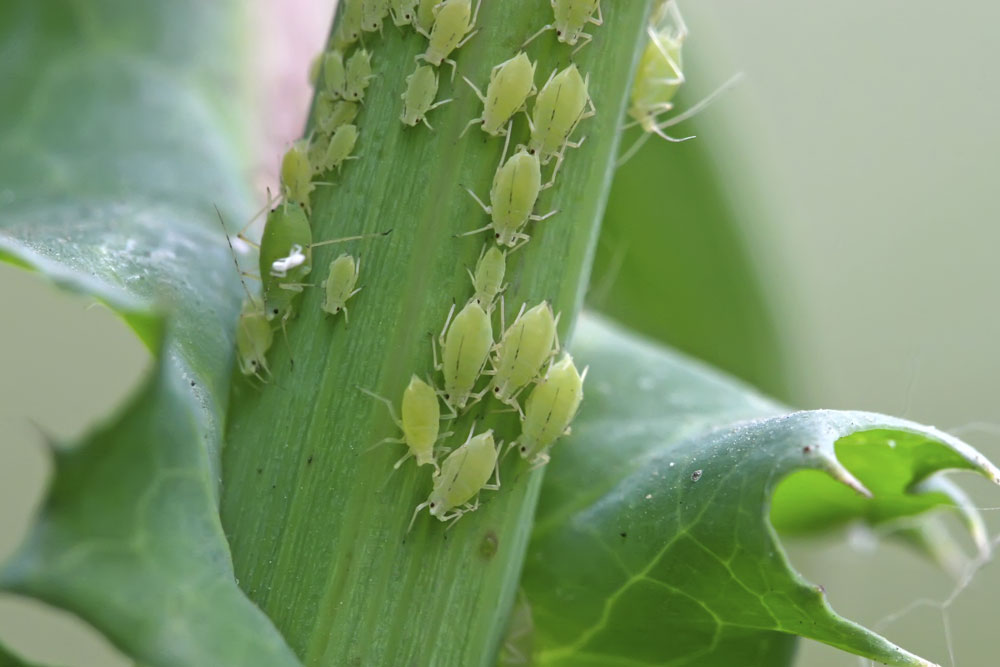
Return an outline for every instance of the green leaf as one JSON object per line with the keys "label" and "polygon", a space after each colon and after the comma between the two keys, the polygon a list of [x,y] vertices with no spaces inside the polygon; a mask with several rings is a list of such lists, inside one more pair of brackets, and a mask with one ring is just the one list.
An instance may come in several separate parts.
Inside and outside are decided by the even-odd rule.
{"label": "green leaf", "polygon": [[[490,235],[458,236],[486,224],[489,218],[461,186],[487,196],[505,141],[467,125],[484,107],[461,75],[485,89],[492,67],[514,56],[527,38],[552,19],[547,1],[482,2],[475,36],[455,53],[459,75],[451,82],[449,66],[441,67],[438,99],[454,99],[428,116],[434,130],[400,123],[401,97],[416,57],[427,49],[426,37],[389,25],[364,37],[375,72],[358,117],[358,158],[319,178],[332,184],[318,187],[311,199],[315,240],[393,229],[387,237],[315,249],[312,279],[324,280],[330,262],[344,251],[361,257],[360,292],[350,303],[350,321],[322,313],[323,289],[305,290],[300,316],[288,323],[287,342],[278,335],[269,359],[274,381],[259,389],[240,377],[235,384],[223,463],[222,515],[241,584],[269,615],[307,665],[381,664],[492,665],[514,596],[542,475],[513,455],[503,464],[501,492],[482,494],[482,506],[450,528],[423,513],[406,532],[414,507],[428,498],[432,473],[407,461],[396,473],[391,466],[404,452],[400,445],[371,449],[373,443],[399,434],[385,407],[357,390],[364,386],[396,403],[412,374],[422,377],[433,372],[431,341],[440,331],[452,304],[462,307],[474,292],[468,275]],[[505,304],[508,325],[523,302],[533,305],[547,298],[560,315],[560,336],[567,341],[579,307],[613,166],[626,96],[650,2],[619,2],[593,30],[593,41],[575,54],[550,31],[525,48],[537,65],[536,84],[541,86],[553,70],[574,63],[587,75],[597,115],[582,122],[576,136],[588,136],[581,148],[568,150],[556,184],[541,195],[536,213],[559,209],[557,216],[526,225],[532,241],[507,257]],[[457,447],[477,420],[477,432],[493,427],[497,439],[509,442],[520,432],[517,417],[489,398],[446,427],[455,434],[442,444]],[[528,141],[528,125],[520,114],[515,117],[510,146]],[[493,316],[495,334],[501,326],[498,307]],[[554,162],[544,168],[543,181],[549,178]]]}
{"label": "green leaf", "polygon": [[638,664],[770,666],[789,663],[793,635],[803,635],[890,665],[931,665],[832,611],[821,588],[803,580],[788,563],[767,516],[772,494],[782,478],[800,471],[837,488],[854,504],[851,515],[883,519],[914,514],[953,501],[930,483],[942,469],[974,470],[1000,484],[1000,472],[969,446],[944,433],[903,420],[867,413],[823,411],[791,412],[758,396],[750,389],[675,354],[625,334],[598,320],[583,320],[575,344],[577,358],[591,365],[585,402],[571,438],[557,446],[543,492],[523,580],[534,613],[537,664],[591,665]]}
{"label": "green leaf", "polygon": [[233,81],[235,3],[21,2],[0,6],[0,100],[0,182],[4,183],[0,213],[0,257],[37,270],[68,289],[92,295],[116,309],[156,354],[156,363],[143,386],[119,415],[78,443],[52,445],[55,473],[37,520],[26,541],[0,573],[3,588],[36,597],[81,615],[135,660],[148,665],[294,665],[299,664],[271,623],[238,589],[217,510],[220,428],[226,408],[239,284],[211,204],[240,220],[249,208],[227,122],[212,102],[216,91]]}
{"label": "green leaf", "polygon": [[19,656],[11,652],[0,642],[0,666],[7,667],[43,667],[37,663],[29,662],[23,659]]}

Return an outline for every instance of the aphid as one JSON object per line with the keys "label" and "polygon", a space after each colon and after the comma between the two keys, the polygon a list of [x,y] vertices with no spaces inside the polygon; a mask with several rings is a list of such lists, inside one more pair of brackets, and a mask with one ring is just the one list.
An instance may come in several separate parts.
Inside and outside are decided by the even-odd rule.
{"label": "aphid", "polygon": [[372,78],[371,57],[368,51],[362,48],[355,51],[346,62],[345,71],[344,99],[357,102],[363,102],[364,92]]}
{"label": "aphid", "polygon": [[536,92],[534,84],[534,76],[536,64],[532,63],[523,51],[512,58],[497,65],[491,70],[490,79],[485,97],[469,79],[463,76],[464,80],[475,92],[484,105],[483,114],[478,118],[472,119],[463,131],[462,135],[472,124],[481,123],[482,130],[493,136],[506,133],[505,127],[512,116],[523,108],[528,97]]}
{"label": "aphid", "polygon": [[522,434],[515,443],[522,458],[530,460],[536,467],[547,463],[550,457],[546,452],[559,436],[569,433],[569,426],[575,415],[583,397],[583,383],[587,373],[586,368],[582,375],[578,373],[571,356],[567,354],[557,363],[550,367],[545,377],[534,389],[526,402],[525,415],[522,425]]}
{"label": "aphid", "polygon": [[338,26],[332,41],[333,48],[343,52],[360,38],[362,19],[362,0],[341,0],[344,7],[338,20]]}
{"label": "aphid", "polygon": [[529,122],[531,133],[528,150],[537,155],[542,164],[547,164],[553,156],[560,155],[564,146],[578,147],[583,142],[571,143],[568,139],[582,119],[595,115],[596,111],[588,93],[589,81],[589,73],[586,79],[581,76],[574,63],[559,72],[554,71],[537,95]]}
{"label": "aphid", "polygon": [[389,15],[389,0],[361,0],[362,14],[361,29],[370,32],[377,31],[381,31],[384,18]]}
{"label": "aphid", "polygon": [[495,174],[490,193],[490,206],[486,205],[470,188],[465,189],[492,219],[491,223],[483,227],[460,234],[465,236],[493,229],[496,243],[516,249],[531,238],[520,230],[529,220],[542,221],[555,214],[555,210],[543,215],[538,215],[531,213],[541,190],[551,185],[542,186],[539,156],[523,148],[504,162],[510,137],[508,133],[499,167]]}
{"label": "aphid", "polygon": [[307,140],[297,140],[286,152],[282,159],[280,170],[280,177],[283,197],[287,200],[302,204],[308,209],[309,203],[309,197],[315,186],[312,182],[313,171],[309,158],[309,146]]}
{"label": "aphid", "polygon": [[[332,134],[339,126],[354,122],[359,109],[357,103],[344,100],[335,101],[324,92],[319,94],[317,98],[315,116],[317,125],[323,133]],[[317,153],[320,159],[314,159],[311,151],[309,160],[315,168],[326,150],[326,145],[322,145],[322,151]],[[321,145],[320,142],[313,142],[317,145]],[[309,145],[312,151],[314,145]]]}
{"label": "aphid", "polygon": [[270,370],[267,364],[266,355],[273,342],[273,332],[270,323],[266,317],[263,304],[255,299],[249,298],[244,301],[237,325],[236,334],[237,362],[243,375],[254,376],[263,381],[262,372],[270,376]]}
{"label": "aphid", "polygon": [[[316,247],[389,234],[391,230],[376,234],[359,235],[313,242],[310,224],[302,205],[285,201],[275,207],[268,214],[260,244],[259,263],[265,314],[268,320],[278,319],[283,323],[294,316],[297,299],[308,284],[303,281],[311,271],[312,249]],[[274,275],[275,263],[284,275]]]}
{"label": "aphid", "polygon": [[440,422],[440,406],[437,394],[432,386],[413,374],[403,394],[401,404],[402,419],[398,418],[390,400],[363,388],[363,392],[386,404],[392,420],[403,433],[403,437],[388,437],[378,442],[375,446],[387,443],[405,443],[410,451],[393,465],[397,469],[411,456],[416,459],[417,466],[428,464],[439,470],[434,454],[435,443],[446,434],[439,434]]}
{"label": "aphid", "polygon": [[319,77],[322,67],[324,52],[320,51],[310,62],[307,76],[310,86],[314,86],[318,83]]}
{"label": "aphid", "polygon": [[671,142],[680,142],[695,138],[693,136],[675,137],[668,135],[665,130],[690,118],[699,112],[739,79],[740,75],[733,77],[705,98],[687,110],[666,120],[660,118],[674,109],[673,99],[685,79],[682,69],[682,47],[688,31],[675,3],[671,0],[659,7],[647,30],[648,40],[640,60],[630,94],[629,115],[634,119],[624,127],[639,126],[644,132],[627,151],[623,153],[617,162],[619,166],[636,154],[650,136],[654,135]]}
{"label": "aphid", "polygon": [[413,73],[406,78],[407,88],[401,97],[404,103],[404,107],[400,119],[405,125],[412,126],[422,122],[429,128],[433,129],[426,119],[426,114],[431,110],[453,100],[447,99],[434,103],[438,88],[438,77],[433,67],[426,65],[422,66],[418,65]]}
{"label": "aphid", "polygon": [[338,127],[330,139],[325,152],[320,162],[316,165],[317,171],[327,171],[335,168],[339,171],[344,161],[360,158],[352,153],[358,138],[358,130],[356,125],[348,123]]}
{"label": "aphid", "polygon": [[[479,505],[478,494],[483,490],[499,490],[500,486],[497,446],[494,441],[492,429],[473,437],[471,430],[468,439],[444,460],[440,471],[433,475],[433,488],[427,500],[416,507],[410,523],[410,529],[419,512],[427,506],[431,515],[442,521],[456,521],[468,512],[475,511]],[[490,478],[495,476],[496,482],[488,483]],[[477,502],[470,503],[474,496]]]}
{"label": "aphid", "polygon": [[434,22],[429,33],[418,27],[418,31],[422,33],[429,41],[426,52],[416,57],[418,61],[422,59],[435,66],[440,66],[442,62],[446,62],[452,66],[452,80],[457,68],[455,61],[447,58],[453,51],[466,43],[479,30],[473,30],[482,0],[477,3],[474,13],[471,7],[471,0],[443,0],[433,8]]}
{"label": "aphid", "polygon": [[489,313],[492,309],[496,299],[506,288],[503,284],[505,273],[505,265],[506,253],[502,251],[495,245],[484,246],[477,263],[475,272],[469,272],[475,291],[470,301],[479,305]]}
{"label": "aphid", "polygon": [[571,53],[574,53],[591,41],[593,35],[583,32],[588,23],[598,26],[603,25],[603,19],[600,7],[600,0],[549,0],[553,9],[554,19],[553,23],[546,25],[522,44],[522,48],[544,32],[555,29],[558,41],[574,47],[579,39],[584,42]]}
{"label": "aphid", "polygon": [[491,318],[481,306],[475,303],[469,303],[452,319],[455,309],[453,304],[438,340],[442,358],[439,364],[437,356],[437,348],[433,346],[435,369],[441,370],[444,380],[444,389],[442,396],[454,415],[466,407],[470,400],[478,401],[486,390],[478,394],[472,393],[486,363],[493,344],[493,332]]}
{"label": "aphid", "polygon": [[538,376],[543,364],[556,353],[558,346],[556,331],[558,320],[547,300],[524,312],[524,305],[516,319],[501,337],[491,361],[494,375],[491,385],[493,394],[497,399],[520,410],[516,399],[519,393]]}
{"label": "aphid", "polygon": [[234,264],[240,279],[245,295],[237,325],[236,336],[237,360],[241,373],[248,376],[254,376],[262,382],[266,381],[262,374],[271,375],[265,356],[273,343],[273,332],[266,316],[263,303],[251,294],[243,279],[243,274],[231,239],[227,231],[220,211],[216,208],[217,214],[231,252]]}
{"label": "aphid", "polygon": [[416,20],[415,26],[418,31],[426,36],[432,30],[434,23],[434,9],[440,0],[420,0],[417,7]]}
{"label": "aphid", "polygon": [[391,0],[390,5],[390,11],[394,24],[399,27],[413,24],[417,14],[417,5],[420,0]]}
{"label": "aphid", "polygon": [[344,92],[346,81],[346,72],[342,52],[335,50],[329,50],[323,56],[322,66],[324,81],[324,92],[334,100],[340,99],[344,96]]}
{"label": "aphid", "polygon": [[325,284],[325,290],[326,294],[322,309],[330,314],[335,315],[343,310],[347,322],[348,314],[346,306],[346,301],[359,292],[360,288],[355,288],[360,273],[360,262],[355,260],[353,256],[346,254],[341,254],[331,263],[328,277]]}

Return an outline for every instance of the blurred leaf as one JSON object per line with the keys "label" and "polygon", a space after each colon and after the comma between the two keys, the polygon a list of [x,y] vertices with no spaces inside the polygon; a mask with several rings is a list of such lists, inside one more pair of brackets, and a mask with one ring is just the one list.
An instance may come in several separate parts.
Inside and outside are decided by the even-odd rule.
{"label": "blurred leaf", "polygon": [[0,127],[5,128],[0,140],[0,257],[36,269],[64,287],[97,297],[119,311],[158,357],[150,376],[120,415],[75,445],[53,445],[55,473],[37,520],[26,541],[0,573],[2,586],[72,611],[93,624],[130,656],[147,665],[294,665],[299,664],[268,619],[238,589],[217,511],[218,455],[227,396],[239,286],[211,202],[241,219],[247,207],[226,123],[209,101],[233,79],[235,3],[36,2],[24,0],[0,5]]}
{"label": "blurred leaf", "polygon": [[[758,258],[751,255],[748,230],[761,229],[766,209],[756,188],[750,185],[752,164],[742,156],[739,136],[726,131],[725,114],[734,103],[733,94],[726,94],[707,111],[671,130],[678,137],[697,135],[695,140],[677,144],[654,138],[616,172],[596,254],[587,305],[638,331],[711,363],[776,396],[788,396],[786,360],[773,316],[774,295],[766,298]],[[683,88],[677,100],[677,109],[687,109],[704,94]],[[698,70],[701,81],[725,80],[732,72],[717,77],[703,61]],[[700,42],[693,37],[686,48],[687,63],[699,63],[698,51],[687,53]],[[639,138],[640,131],[633,129],[624,133],[623,151]]]}
{"label": "blurred leaf", "polygon": [[[1000,472],[969,446],[934,429],[871,413],[816,411],[791,413],[713,371],[589,318],[581,323],[574,349],[579,360],[591,364],[587,399],[570,441],[560,445],[546,479],[523,580],[534,613],[537,664],[594,665],[631,662],[643,664],[771,666],[788,663],[793,649],[791,635],[802,635],[892,665],[931,665],[833,612],[821,588],[803,580],[790,566],[769,522],[767,509],[775,487],[784,476],[803,469],[843,487],[867,515],[904,516],[952,501],[937,491],[912,498],[907,491],[920,493],[919,483],[946,469],[974,470],[1000,483]],[[856,475],[872,485],[866,490]]]}
{"label": "blurred leaf", "polygon": [[0,667],[43,667],[40,664],[32,662],[28,662],[6,649],[6,647],[0,642]]}

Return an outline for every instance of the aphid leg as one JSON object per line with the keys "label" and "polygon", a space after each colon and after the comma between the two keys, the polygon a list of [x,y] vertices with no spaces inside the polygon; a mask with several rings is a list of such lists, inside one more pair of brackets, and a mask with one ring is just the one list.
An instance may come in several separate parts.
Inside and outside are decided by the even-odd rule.
{"label": "aphid leg", "polygon": [[628,150],[619,157],[615,164],[616,168],[620,168],[636,154],[648,140],[651,134],[647,132],[642,132],[640,136],[632,145]]}
{"label": "aphid leg", "polygon": [[[452,73],[450,79],[453,83],[457,70],[457,63],[453,59],[445,58],[441,62],[449,64],[452,68]],[[474,31],[464,40],[457,45],[456,49],[463,45],[473,35],[479,31]]]}
{"label": "aphid leg", "polygon": [[559,212],[559,209],[555,209],[543,215],[532,214],[528,215],[530,220],[538,222],[543,221],[553,216]]}
{"label": "aphid leg", "polygon": [[528,472],[534,471],[544,466],[550,462],[550,456],[544,452],[539,454],[532,460],[532,465]]}
{"label": "aphid leg", "polygon": [[556,163],[554,167],[549,181],[540,186],[540,191],[546,190],[554,185],[556,180],[557,175],[564,159],[564,152],[560,151],[556,156]]}
{"label": "aphid leg", "polygon": [[425,502],[418,504],[415,509],[408,527],[407,532],[408,533],[411,531],[416,518],[420,511],[430,505],[430,501],[425,501]]}
{"label": "aphid leg", "polygon": [[[482,93],[474,83],[467,77],[463,75],[462,78],[473,90],[482,103],[486,104],[486,99]],[[491,73],[498,68],[501,65],[498,65],[491,70]]]}
{"label": "aphid leg", "polygon": [[710,104],[719,96],[740,81],[743,77],[743,73],[737,73],[717,88],[711,93],[688,109],[662,123],[658,123],[656,127],[661,130],[680,123],[690,118],[698,113]]}
{"label": "aphid leg", "polygon": [[[492,208],[484,203],[470,188],[462,186],[472,196],[488,216],[492,214]],[[458,235],[460,236],[471,235],[492,227],[492,224],[480,229]]]}
{"label": "aphid leg", "polygon": [[475,9],[472,16],[470,20],[470,26],[475,25],[477,21],[478,15],[482,2],[482,0],[479,0],[476,5]]}
{"label": "aphid leg", "polygon": [[[500,466],[497,462],[494,469],[494,474],[495,482],[490,484],[486,484],[481,488],[495,491],[499,490],[501,485],[500,480]],[[496,451],[498,458],[503,449],[503,441],[496,442]],[[478,504],[478,495],[477,497],[477,506]]]}
{"label": "aphid leg", "polygon": [[525,42],[523,42],[520,48],[524,48],[531,42],[538,37],[543,33],[549,30],[554,30],[554,24],[549,24],[544,26],[539,30],[528,38]]}
{"label": "aphid leg", "polygon": [[571,52],[571,56],[575,55],[579,51],[585,46],[590,43],[593,38],[590,34],[584,32],[579,34],[579,38],[581,43]]}
{"label": "aphid leg", "polygon": [[510,247],[509,253],[511,254],[515,252],[525,245],[530,241],[530,236],[526,234],[518,232],[514,236],[515,243],[512,245]]}
{"label": "aphid leg", "polygon": [[596,18],[592,15],[587,21],[597,26],[602,26],[604,21],[602,11],[600,6],[600,2],[598,1],[596,9]]}
{"label": "aphid leg", "polygon": [[[363,387],[357,386],[358,389],[369,396],[385,404],[388,410],[390,417],[396,426],[402,430],[402,424],[396,413],[391,401],[391,400]],[[404,442],[397,438],[395,442]]]}

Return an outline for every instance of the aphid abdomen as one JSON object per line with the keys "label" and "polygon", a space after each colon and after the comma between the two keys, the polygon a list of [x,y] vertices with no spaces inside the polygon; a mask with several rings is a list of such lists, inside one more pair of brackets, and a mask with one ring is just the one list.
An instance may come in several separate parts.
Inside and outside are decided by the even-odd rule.
{"label": "aphid abdomen", "polygon": [[440,480],[435,489],[442,505],[435,514],[441,515],[445,511],[461,506],[468,502],[481,491],[493,475],[497,460],[497,453],[492,431],[488,431],[470,439],[447,457],[442,465]]}
{"label": "aphid abdomen", "polygon": [[[300,286],[311,270],[311,253],[312,231],[302,204],[284,201],[268,213],[260,245],[259,264],[266,315],[268,319],[280,318],[287,319],[294,316],[294,302],[301,291]],[[282,279],[271,274],[275,262],[289,256],[294,246],[301,246],[306,258],[305,262],[290,269]]]}
{"label": "aphid abdomen", "polygon": [[474,303],[469,303],[459,313],[450,324],[444,340],[442,355],[442,368],[447,402],[453,407],[464,408],[484,367],[493,343],[492,324],[489,316],[482,307]]}
{"label": "aphid abdomen", "polygon": [[583,383],[586,373],[580,376],[571,357],[567,354],[564,358],[550,368],[543,381],[536,386],[527,400],[522,428],[522,436],[517,440],[522,457],[535,460],[567,430],[578,409],[583,397]]}
{"label": "aphid abdomen", "polygon": [[556,319],[548,302],[543,302],[519,316],[504,334],[497,347],[493,388],[494,395],[501,401],[510,402],[517,394],[524,387],[538,376],[542,366],[553,354],[556,337]]}
{"label": "aphid abdomen", "polygon": [[416,459],[417,465],[434,464],[434,447],[439,435],[440,419],[440,407],[436,393],[432,387],[413,375],[403,395],[401,408],[403,433],[407,444]]}

